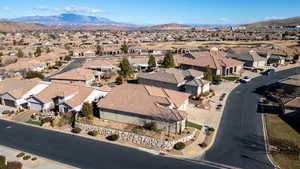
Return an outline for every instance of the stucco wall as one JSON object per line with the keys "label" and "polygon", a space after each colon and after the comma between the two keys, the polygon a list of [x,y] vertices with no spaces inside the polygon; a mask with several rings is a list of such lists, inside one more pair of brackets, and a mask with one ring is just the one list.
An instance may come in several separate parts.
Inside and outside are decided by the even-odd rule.
{"label": "stucco wall", "polygon": [[132,116],[124,115],[120,112],[121,113],[115,113],[107,111],[101,111],[100,109],[100,118],[110,120],[119,122],[124,123],[132,124],[140,126],[144,126],[149,124],[153,121],[155,121],[157,124],[158,129],[168,129],[170,132],[175,133],[180,133],[185,127],[185,120],[173,123],[166,122],[157,120],[136,117]]}

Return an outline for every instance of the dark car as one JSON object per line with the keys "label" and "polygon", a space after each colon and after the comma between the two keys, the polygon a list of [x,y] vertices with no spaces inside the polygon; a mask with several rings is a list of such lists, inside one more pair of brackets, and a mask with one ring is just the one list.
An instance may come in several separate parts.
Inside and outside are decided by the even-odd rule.
{"label": "dark car", "polygon": [[276,72],[276,70],[274,69],[269,69],[265,71],[264,74],[264,75],[268,75],[267,76],[272,74]]}

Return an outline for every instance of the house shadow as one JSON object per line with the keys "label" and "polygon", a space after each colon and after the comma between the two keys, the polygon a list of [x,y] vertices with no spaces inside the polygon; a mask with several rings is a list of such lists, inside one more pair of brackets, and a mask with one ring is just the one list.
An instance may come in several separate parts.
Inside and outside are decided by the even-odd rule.
{"label": "house shadow", "polygon": [[297,111],[285,114],[280,115],[279,117],[288,124],[296,131],[299,133],[300,133],[300,112],[295,112]]}
{"label": "house shadow", "polygon": [[275,114],[280,115],[282,112],[282,108],[278,105],[261,104],[258,104],[257,107],[257,113],[262,114]]}

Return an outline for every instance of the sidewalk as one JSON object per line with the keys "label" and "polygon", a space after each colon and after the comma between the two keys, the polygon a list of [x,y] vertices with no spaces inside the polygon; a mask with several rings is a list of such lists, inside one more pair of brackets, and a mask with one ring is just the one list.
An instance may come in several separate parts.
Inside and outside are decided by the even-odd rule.
{"label": "sidewalk", "polygon": [[17,158],[16,155],[22,152],[15,149],[0,145],[0,155],[2,155],[6,156],[6,160],[9,161],[20,161],[23,165],[23,169],[76,169],[76,168],[65,164],[54,161],[38,156],[24,152],[32,157],[37,157],[37,160],[33,161],[31,159],[27,160],[23,160],[22,158]]}

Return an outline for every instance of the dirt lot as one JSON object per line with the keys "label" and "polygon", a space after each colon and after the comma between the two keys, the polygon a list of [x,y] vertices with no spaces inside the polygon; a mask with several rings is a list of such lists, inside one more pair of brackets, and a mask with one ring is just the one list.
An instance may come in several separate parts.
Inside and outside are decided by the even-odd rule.
{"label": "dirt lot", "polygon": [[[265,116],[268,134],[269,138],[273,138],[287,140],[292,142],[298,146],[299,148],[300,146],[300,133],[298,132],[287,123],[278,116],[279,115],[273,114],[266,114]],[[278,163],[281,168],[288,169],[296,169],[300,168],[300,157],[296,158],[292,156],[286,154],[278,153],[280,154],[273,155],[274,160]]]}

